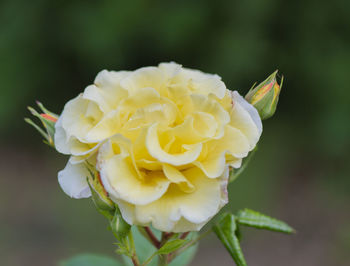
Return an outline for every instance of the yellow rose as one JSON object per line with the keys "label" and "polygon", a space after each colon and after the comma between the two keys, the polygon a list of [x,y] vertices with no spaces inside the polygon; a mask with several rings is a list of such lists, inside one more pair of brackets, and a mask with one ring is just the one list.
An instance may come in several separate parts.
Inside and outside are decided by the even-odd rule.
{"label": "yellow rose", "polygon": [[102,183],[111,200],[119,206],[123,217],[129,224],[146,225],[151,223],[155,228],[163,231],[180,232],[198,230],[214,216],[227,202],[227,187],[229,167],[239,168],[242,160],[255,146],[262,132],[262,124],[257,110],[237,93],[227,90],[220,77],[216,75],[206,74],[196,70],[186,69],[175,63],[163,63],[156,67],[146,67],[130,72],[109,72],[105,70],[99,73],[93,85],[88,86],[82,94],[67,103],[56,125],[55,143],[57,150],[71,156],[66,168],[59,173],[59,182],[65,192],[74,198],[88,197],[90,192],[86,182],[87,171],[84,164],[87,159],[100,173]]}

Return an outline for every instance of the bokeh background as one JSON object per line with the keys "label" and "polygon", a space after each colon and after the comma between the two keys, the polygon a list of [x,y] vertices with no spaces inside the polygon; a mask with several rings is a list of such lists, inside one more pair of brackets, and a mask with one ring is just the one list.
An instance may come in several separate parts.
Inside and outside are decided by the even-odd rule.
{"label": "bokeh background", "polygon": [[[348,265],[350,258],[350,196],[349,192],[350,184],[350,72],[350,2],[339,0],[327,1],[307,0],[281,1],[275,0],[217,1],[159,1],[155,0],[119,1],[106,0],[92,1],[1,0],[0,5],[0,249],[1,265],[56,265],[57,261],[81,252],[95,252],[113,256],[113,238],[106,228],[107,224],[103,217],[97,214],[90,200],[71,200],[61,191],[57,183],[57,171],[63,168],[67,159],[43,144],[38,133],[22,120],[30,114],[25,107],[40,99],[53,112],[60,113],[65,102],[74,97],[86,87],[100,70],[129,70],[166,61],[175,61],[189,67],[220,75],[230,89],[236,89],[244,95],[255,81],[262,81],[277,68],[285,77],[277,114],[264,123],[264,130],[259,149],[248,170],[230,186],[230,205],[226,207],[234,211],[245,206],[287,221],[298,230],[296,235],[290,236],[244,228],[242,246],[249,265],[265,266],[280,265],[292,266],[303,265],[313,266]],[[202,243],[201,248],[191,265],[234,265],[222,246],[213,236]]]}

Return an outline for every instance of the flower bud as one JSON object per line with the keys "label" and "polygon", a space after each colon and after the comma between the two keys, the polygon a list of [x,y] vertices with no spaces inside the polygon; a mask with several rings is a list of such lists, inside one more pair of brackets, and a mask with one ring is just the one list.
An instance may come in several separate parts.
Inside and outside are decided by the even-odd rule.
{"label": "flower bud", "polygon": [[44,128],[44,130],[30,119],[25,117],[25,121],[31,125],[36,129],[38,130],[40,134],[44,137],[44,142],[50,146],[55,147],[54,143],[55,125],[58,119],[58,115],[55,114],[47,110],[41,103],[37,101],[37,104],[43,113],[39,113],[34,109],[32,107],[28,107],[29,111],[40,120]]}
{"label": "flower bud", "polygon": [[271,117],[275,112],[283,82],[283,75],[281,81],[281,85],[278,84],[276,77],[278,70],[274,71],[267,79],[254,88],[254,86],[252,87],[245,97],[245,99],[255,107],[258,111],[261,119],[267,119]]}

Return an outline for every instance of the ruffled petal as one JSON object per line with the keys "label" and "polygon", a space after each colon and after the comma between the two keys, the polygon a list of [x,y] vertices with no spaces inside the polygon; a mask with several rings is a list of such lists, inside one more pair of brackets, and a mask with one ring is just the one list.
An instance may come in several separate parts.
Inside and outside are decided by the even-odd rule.
{"label": "ruffled petal", "polygon": [[90,143],[85,143],[81,142],[76,138],[72,136],[68,137],[65,130],[62,126],[62,117],[61,115],[55,126],[55,130],[54,141],[56,150],[61,153],[66,154],[70,154],[76,156],[85,156],[94,152],[98,148],[98,144]]}
{"label": "ruffled petal", "polygon": [[223,151],[220,153],[216,152],[215,154],[210,154],[205,160],[201,161],[197,161],[193,163],[194,165],[198,167],[204,172],[207,177],[212,178],[216,178],[222,175],[224,171],[226,163],[225,156],[225,152]]}
{"label": "ruffled petal", "polygon": [[188,224],[193,224],[189,227],[194,230],[198,230],[211,218],[217,213],[222,206],[222,202],[221,195],[222,195],[221,186],[222,181],[219,179],[208,179],[200,169],[196,168],[192,168],[183,172],[184,176],[195,186],[196,190],[191,193],[184,192],[175,186],[170,186],[169,189],[165,195],[156,201],[144,206],[135,206],[136,215],[135,216],[136,221],[142,224],[152,223],[155,228],[162,231],[181,232],[189,230]]}
{"label": "ruffled petal", "polygon": [[178,75],[181,72],[182,66],[174,62],[169,62],[171,63],[163,63],[159,64],[159,69],[162,71],[164,75],[167,79],[171,79]]}
{"label": "ruffled petal", "polygon": [[202,147],[201,143],[190,145],[182,145],[186,151],[179,153],[175,154],[171,154],[167,152],[161,147],[158,136],[157,128],[157,124],[154,124],[148,128],[148,132],[146,138],[146,146],[148,151],[150,155],[159,161],[162,162],[177,166],[182,165],[188,164],[196,160],[200,154]]}
{"label": "ruffled petal", "polygon": [[177,169],[176,168],[166,164],[163,164],[163,171],[166,177],[173,183],[177,184],[182,191],[189,193],[193,192],[195,189],[195,188],[192,183],[188,181],[186,177]]}
{"label": "ruffled petal", "polygon": [[61,114],[62,118],[62,126],[66,134],[68,140],[72,137],[76,138],[81,142],[86,142],[85,137],[87,132],[88,132],[99,122],[103,115],[96,103],[85,99],[80,94],[79,96],[70,101],[65,105],[63,113]]}
{"label": "ruffled petal", "polygon": [[216,96],[220,99],[224,97],[226,92],[226,88],[225,84],[221,81],[221,77],[217,75],[207,74],[197,70],[195,70],[184,68],[182,72],[184,77],[187,77],[189,80],[189,87],[196,93],[203,94],[207,96],[210,94],[214,94]]}
{"label": "ruffled petal", "polygon": [[113,110],[106,115],[92,128],[87,132],[86,133],[85,140],[90,143],[97,143],[114,135],[121,131],[121,123],[119,118],[119,114],[118,110]]}
{"label": "ruffled petal", "polygon": [[101,179],[106,190],[112,199],[120,199],[128,203],[144,205],[159,199],[167,190],[170,182],[161,171],[152,171],[147,173],[139,171],[136,166],[131,153],[130,143],[123,136],[114,136],[112,139],[101,147],[98,157]]}
{"label": "ruffled petal", "polygon": [[133,72],[127,77],[122,80],[121,81],[121,86],[126,89],[133,94],[139,93],[138,92],[138,90],[142,88],[149,87],[156,89],[158,91],[160,91],[165,81],[164,76],[161,70],[156,67],[145,67],[137,70]]}

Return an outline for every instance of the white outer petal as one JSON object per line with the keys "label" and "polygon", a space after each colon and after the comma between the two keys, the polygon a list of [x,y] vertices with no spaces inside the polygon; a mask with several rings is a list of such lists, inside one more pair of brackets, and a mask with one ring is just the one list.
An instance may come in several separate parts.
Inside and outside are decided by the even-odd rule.
{"label": "white outer petal", "polygon": [[255,107],[246,101],[237,91],[233,91],[232,94],[234,101],[238,102],[250,115],[258,129],[259,135],[260,136],[262,132],[262,122],[258,112]]}
{"label": "white outer petal", "polygon": [[72,165],[69,161],[65,168],[58,173],[58,181],[63,191],[69,196],[77,199],[82,198],[86,198],[91,196],[91,192],[86,179],[90,175],[84,163],[76,164]]}
{"label": "white outer petal", "polygon": [[55,147],[57,151],[63,154],[70,154],[70,148],[68,144],[67,134],[62,126],[62,117],[61,115],[55,125],[55,130],[54,141]]}

